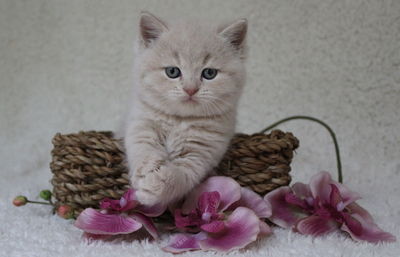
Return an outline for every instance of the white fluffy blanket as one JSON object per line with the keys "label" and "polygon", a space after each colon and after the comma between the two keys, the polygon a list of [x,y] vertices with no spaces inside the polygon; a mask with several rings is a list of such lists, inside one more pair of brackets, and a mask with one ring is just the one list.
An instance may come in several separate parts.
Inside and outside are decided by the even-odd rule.
{"label": "white fluffy blanket", "polygon": [[[141,9],[147,9],[166,18],[180,15],[224,18],[246,17],[250,20],[249,39],[248,84],[242,99],[238,119],[238,132],[255,132],[276,120],[293,114],[307,114],[324,119],[336,130],[341,145],[345,183],[364,197],[359,203],[371,212],[380,226],[400,238],[400,136],[400,71],[400,1],[364,1],[360,0],[312,1],[171,1],[92,1],[0,0],[0,257],[86,256],[172,256],[161,251],[156,243],[144,241],[101,243],[88,246],[82,243],[79,230],[72,226],[72,222],[60,219],[43,206],[27,206],[16,208],[10,203],[15,195],[23,194],[35,200],[40,189],[51,187],[48,182],[51,177],[48,165],[50,161],[51,139],[56,132],[74,132],[91,129],[116,129],[123,112],[131,83],[132,50],[138,14]],[[366,243],[357,243],[339,233],[315,239],[275,228],[274,234],[251,245],[245,250],[233,252],[227,256],[336,256],[382,256],[395,257],[400,256],[399,243],[375,245]],[[316,124],[299,121],[294,121],[281,127],[296,134],[302,143],[293,162],[293,180],[307,182],[310,176],[321,170],[336,172],[333,147],[327,133]],[[190,252],[181,256],[217,256],[211,252]]]}

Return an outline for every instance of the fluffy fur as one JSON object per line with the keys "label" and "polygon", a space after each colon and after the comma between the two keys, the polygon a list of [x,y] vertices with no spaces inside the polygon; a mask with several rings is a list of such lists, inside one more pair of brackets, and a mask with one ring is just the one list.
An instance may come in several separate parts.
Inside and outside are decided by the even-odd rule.
{"label": "fluffy fur", "polygon": [[[201,22],[184,22],[168,25],[149,13],[142,13],[140,21],[140,41],[135,60],[135,84],[133,104],[129,118],[126,123],[125,142],[132,183],[138,191],[139,200],[146,204],[169,203],[180,198],[206,177],[220,161],[234,132],[237,103],[244,85],[245,75],[244,59],[245,55],[245,37],[247,29],[247,20],[241,19],[229,24],[218,26]],[[177,66],[181,72],[181,77],[171,79],[166,75],[165,67]],[[202,77],[202,71],[206,68],[218,69],[218,74],[214,79],[208,80]],[[189,95],[190,90],[198,91],[192,96]]]}

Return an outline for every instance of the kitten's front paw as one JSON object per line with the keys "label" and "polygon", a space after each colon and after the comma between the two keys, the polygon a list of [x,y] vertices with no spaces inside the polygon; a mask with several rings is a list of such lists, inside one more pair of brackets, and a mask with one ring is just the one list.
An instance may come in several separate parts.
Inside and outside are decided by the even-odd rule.
{"label": "kitten's front paw", "polygon": [[153,206],[160,203],[158,196],[152,192],[148,191],[145,189],[139,189],[136,193],[137,198],[140,203],[145,205],[148,206]]}
{"label": "kitten's front paw", "polygon": [[136,194],[138,199],[142,204],[149,205],[154,205],[160,203],[166,204],[168,201],[166,195],[168,190],[167,186],[165,182],[167,180],[163,176],[160,170],[156,170],[148,173],[142,177],[137,181],[137,190]]}
{"label": "kitten's front paw", "polygon": [[158,171],[160,168],[164,163],[165,162],[163,158],[156,156],[146,156],[148,157],[144,158],[140,165],[137,167],[134,173],[134,180],[138,180],[155,171]]}

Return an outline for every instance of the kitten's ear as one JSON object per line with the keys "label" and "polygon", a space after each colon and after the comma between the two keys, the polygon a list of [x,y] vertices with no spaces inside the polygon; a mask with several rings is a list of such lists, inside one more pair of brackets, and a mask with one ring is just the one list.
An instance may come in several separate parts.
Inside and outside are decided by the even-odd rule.
{"label": "kitten's ear", "polygon": [[141,11],[140,25],[140,29],[141,41],[144,46],[147,47],[154,41],[158,39],[164,31],[168,30],[168,29],[164,22],[159,19],[150,13],[145,11]]}
{"label": "kitten's ear", "polygon": [[218,30],[219,34],[223,37],[237,49],[241,50],[244,46],[246,36],[247,32],[247,19],[239,19],[234,22],[229,24],[222,27]]}

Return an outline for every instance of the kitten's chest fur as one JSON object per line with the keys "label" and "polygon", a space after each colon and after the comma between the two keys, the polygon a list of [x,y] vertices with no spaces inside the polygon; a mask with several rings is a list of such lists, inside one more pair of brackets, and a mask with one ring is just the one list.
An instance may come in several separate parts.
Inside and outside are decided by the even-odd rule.
{"label": "kitten's chest fur", "polygon": [[172,159],[177,157],[185,152],[184,146],[190,125],[185,121],[176,122],[166,121],[162,121],[154,121],[158,123],[159,130],[158,132],[159,138],[161,145],[163,145],[166,150],[168,154],[170,159]]}
{"label": "kitten's chest fur", "polygon": [[208,146],[226,145],[234,131],[234,120],[226,117],[222,119],[220,117],[198,118],[191,118],[183,119],[167,117],[159,117],[153,120],[154,124],[157,128],[157,132],[160,144],[164,147],[170,159],[183,158],[197,148],[197,149]]}

